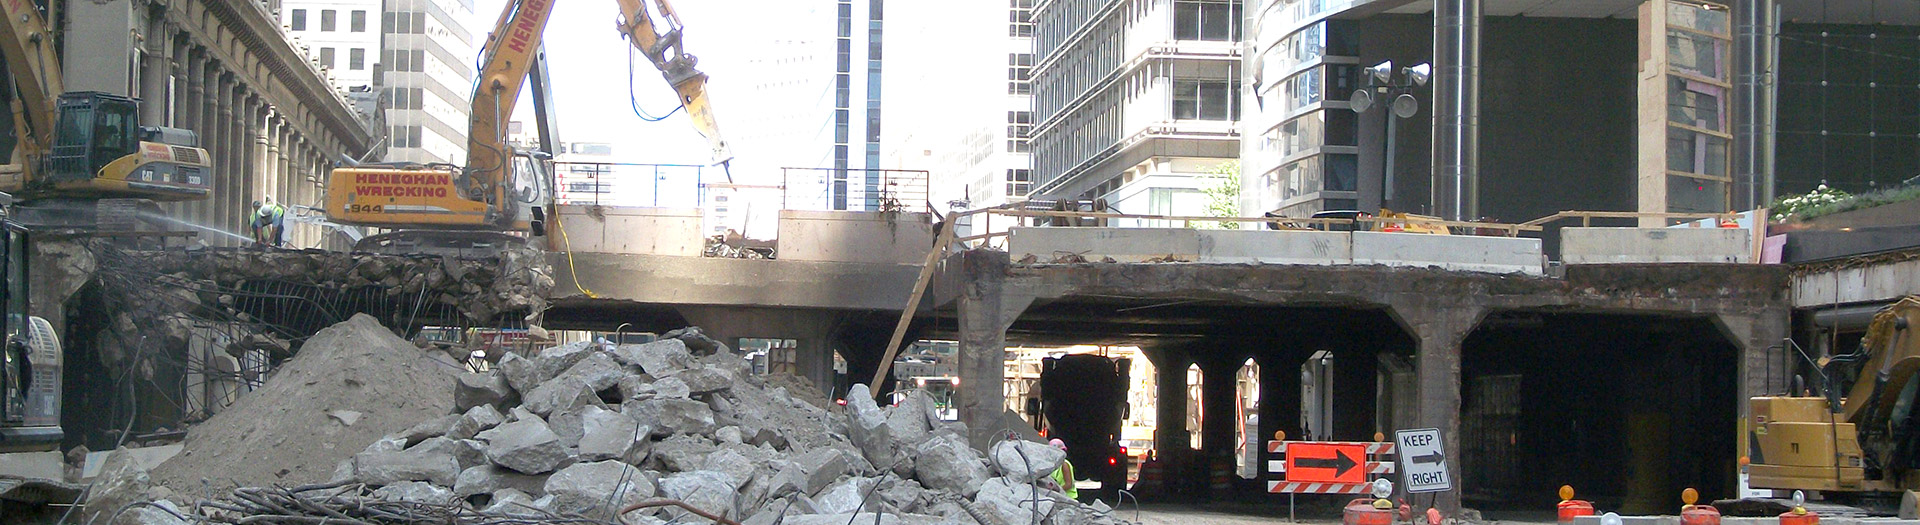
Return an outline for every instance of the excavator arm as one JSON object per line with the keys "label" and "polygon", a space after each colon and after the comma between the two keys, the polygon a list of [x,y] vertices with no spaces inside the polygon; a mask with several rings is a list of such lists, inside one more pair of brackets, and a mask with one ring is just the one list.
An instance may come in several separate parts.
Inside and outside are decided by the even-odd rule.
{"label": "excavator arm", "polygon": [[1913,417],[1916,387],[1920,385],[1920,343],[1908,329],[1920,321],[1920,298],[1911,296],[1883,309],[1875,315],[1857,353],[1834,357],[1827,365],[1829,376],[1839,373],[1841,367],[1856,364],[1857,378],[1839,406],[1841,419],[1853,423],[1858,429],[1861,448],[1872,464],[1897,470],[1908,470],[1920,465],[1915,462],[1915,440],[1920,438],[1920,421]]}
{"label": "excavator arm", "polygon": [[[522,86],[534,64],[553,5],[553,0],[516,0],[510,3],[483,47],[481,74],[472,101],[468,157],[460,190],[469,198],[498,206],[509,202],[511,159],[505,133],[506,124],[512,115]],[[662,72],[701,134],[709,138],[718,161],[726,159],[726,150],[704,88],[707,76],[695,68],[697,58],[683,52],[680,43],[680,22],[666,0],[655,0],[669,28],[659,34],[643,0],[618,0],[623,18],[618,26],[620,32]]]}
{"label": "excavator arm", "polygon": [[4,11],[4,20],[0,20],[0,53],[4,53],[7,71],[12,78],[20,96],[14,109],[17,135],[20,142],[18,160],[30,163],[47,151],[58,114],[56,98],[63,90],[61,71],[47,26],[35,3],[29,0],[0,0],[0,11]]}

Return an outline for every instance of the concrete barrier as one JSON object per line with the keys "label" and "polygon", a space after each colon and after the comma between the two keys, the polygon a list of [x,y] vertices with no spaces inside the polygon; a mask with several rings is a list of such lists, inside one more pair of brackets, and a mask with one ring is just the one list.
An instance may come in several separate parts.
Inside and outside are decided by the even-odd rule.
{"label": "concrete barrier", "polygon": [[1609,228],[1569,227],[1561,230],[1561,258],[1567,264],[1674,263],[1753,263],[1753,244],[1751,231],[1739,228]]}
{"label": "concrete barrier", "polygon": [[[683,256],[697,257],[703,254],[705,243],[702,227],[704,220],[701,210],[694,208],[669,208],[562,205],[557,207],[566,235],[560,246],[574,252]],[[550,234],[558,241],[561,236],[557,231]]]}
{"label": "concrete barrier", "polygon": [[934,239],[930,214],[923,213],[903,213],[782,210],[779,217],[778,258],[784,260],[887,264],[921,264],[931,249]]}
{"label": "concrete barrier", "polygon": [[1351,232],[1353,263],[1413,267],[1436,267],[1448,270],[1496,273],[1544,274],[1542,245],[1539,239],[1521,238],[1374,232]]}
{"label": "concrete barrier", "polygon": [[1141,262],[1149,260],[1195,262],[1201,262],[1201,244],[1199,230],[1183,228],[1106,228],[1084,227],[1017,227],[1011,229],[1008,244],[1008,253],[1015,262],[1032,254],[1041,263],[1053,262],[1062,255],[1076,254],[1097,263],[1108,256],[1118,262]]}
{"label": "concrete barrier", "polygon": [[1235,230],[1196,230],[1199,242],[1200,262],[1323,265],[1351,264],[1353,259],[1352,239],[1347,232]]}

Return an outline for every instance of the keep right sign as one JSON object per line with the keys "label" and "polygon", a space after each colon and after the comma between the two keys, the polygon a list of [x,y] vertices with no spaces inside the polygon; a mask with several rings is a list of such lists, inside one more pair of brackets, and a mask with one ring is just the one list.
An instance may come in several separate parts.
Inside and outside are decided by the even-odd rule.
{"label": "keep right sign", "polygon": [[1449,475],[1439,429],[1414,429],[1396,431],[1397,448],[1396,452],[1403,477],[1403,487],[1409,493],[1442,492],[1452,490],[1452,481]]}

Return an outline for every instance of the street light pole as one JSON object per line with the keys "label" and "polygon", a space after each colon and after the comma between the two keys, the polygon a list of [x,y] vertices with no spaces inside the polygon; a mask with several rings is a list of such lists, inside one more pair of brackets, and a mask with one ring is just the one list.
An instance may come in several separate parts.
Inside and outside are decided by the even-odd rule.
{"label": "street light pole", "polygon": [[1414,116],[1418,110],[1418,100],[1410,93],[1413,89],[1426,85],[1431,75],[1431,65],[1424,63],[1395,70],[1390,60],[1368,68],[1366,77],[1367,85],[1353,94],[1350,101],[1351,109],[1357,113],[1364,113],[1373,106],[1376,92],[1390,102],[1382,113],[1385,120],[1381,201],[1381,208],[1388,209],[1393,200],[1395,149],[1397,137],[1397,120]]}

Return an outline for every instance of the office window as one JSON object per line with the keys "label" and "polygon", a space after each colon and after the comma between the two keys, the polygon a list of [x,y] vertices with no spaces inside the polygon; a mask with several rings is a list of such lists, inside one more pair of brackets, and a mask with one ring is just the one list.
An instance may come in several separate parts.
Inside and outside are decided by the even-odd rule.
{"label": "office window", "polygon": [[319,60],[321,67],[328,68],[333,68],[335,64],[335,49],[330,47],[323,47],[320,51]]}
{"label": "office window", "polygon": [[306,9],[292,9],[290,17],[290,29],[294,31],[303,31],[306,29],[307,13]]}
{"label": "office window", "polygon": [[1233,105],[1233,91],[1229,82],[1222,80],[1176,80],[1174,93],[1173,114],[1174,118],[1180,120],[1228,120],[1237,118],[1237,112]]}
{"label": "office window", "polygon": [[361,48],[353,48],[349,50],[349,69],[354,70],[365,70],[365,49]]}
{"label": "office window", "polygon": [[330,9],[321,11],[320,27],[320,31],[329,32],[336,30],[337,12]]}
{"label": "office window", "polygon": [[363,10],[356,10],[351,12],[350,25],[350,32],[365,32],[367,28],[367,11]]}
{"label": "office window", "polygon": [[426,17],[425,13],[413,13],[411,19],[412,19],[411,32],[415,34],[426,34]]}
{"label": "office window", "polygon": [[1238,39],[1239,2],[1181,1],[1175,5],[1175,35],[1178,40],[1232,41]]}

